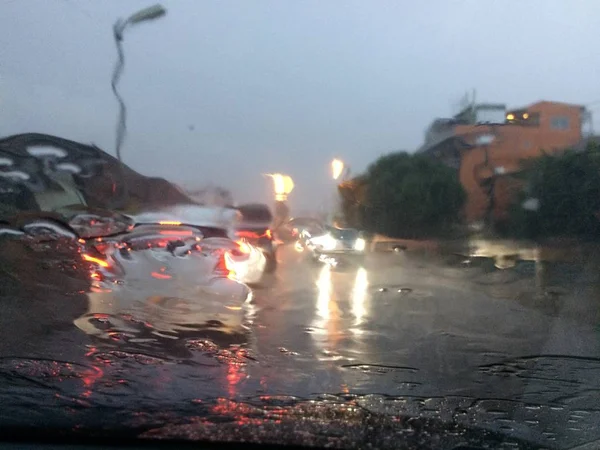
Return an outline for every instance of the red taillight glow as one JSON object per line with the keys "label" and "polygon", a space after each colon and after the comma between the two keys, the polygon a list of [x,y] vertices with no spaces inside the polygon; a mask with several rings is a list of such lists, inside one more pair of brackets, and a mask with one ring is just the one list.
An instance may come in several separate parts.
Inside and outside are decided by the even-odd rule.
{"label": "red taillight glow", "polygon": [[236,235],[241,238],[256,239],[263,237],[267,237],[268,239],[272,239],[272,231],[268,228],[265,233],[261,235],[257,233],[249,231],[238,231],[237,230]]}
{"label": "red taillight glow", "polygon": [[105,253],[109,246],[105,243],[99,243],[94,245],[95,249],[102,254],[106,254]]}
{"label": "red taillight glow", "polygon": [[248,231],[239,231],[236,233],[238,237],[245,238],[255,239],[261,237],[256,233]]}
{"label": "red taillight glow", "polygon": [[92,273],[91,276],[92,279],[98,281],[102,281],[103,278],[100,272],[98,272],[96,271]]}
{"label": "red taillight glow", "polygon": [[97,264],[102,267],[107,268],[110,266],[108,262],[104,260],[94,257],[88,254],[83,254],[82,257],[85,261],[90,262]]}
{"label": "red taillight glow", "polygon": [[167,231],[163,230],[159,232],[161,235],[165,235],[184,236],[192,236],[193,232],[190,230],[171,230]]}
{"label": "red taillight glow", "polygon": [[218,262],[215,268],[215,272],[221,276],[225,276],[230,279],[235,280],[236,278],[236,273],[232,265],[232,261],[227,253],[223,253],[220,257]]}
{"label": "red taillight glow", "polygon": [[159,279],[170,279],[173,277],[170,275],[157,272],[151,272],[151,276],[154,278]]}

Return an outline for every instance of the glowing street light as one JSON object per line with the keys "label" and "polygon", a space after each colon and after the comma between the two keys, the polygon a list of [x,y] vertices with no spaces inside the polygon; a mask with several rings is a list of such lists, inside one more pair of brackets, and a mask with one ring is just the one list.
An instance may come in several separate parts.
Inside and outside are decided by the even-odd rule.
{"label": "glowing street light", "polygon": [[336,180],[341,176],[343,172],[345,167],[344,162],[337,158],[332,160],[331,164],[332,172],[333,179]]}
{"label": "glowing street light", "polygon": [[273,185],[275,196],[276,201],[286,201],[287,197],[291,192],[294,188],[294,182],[290,176],[277,173],[272,174],[266,174],[271,177],[273,181]]}

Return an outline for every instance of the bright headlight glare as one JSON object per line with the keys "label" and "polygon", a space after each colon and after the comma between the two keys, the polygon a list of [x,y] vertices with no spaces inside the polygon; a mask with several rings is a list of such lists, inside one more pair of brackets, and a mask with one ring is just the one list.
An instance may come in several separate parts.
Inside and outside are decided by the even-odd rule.
{"label": "bright headlight glare", "polygon": [[323,239],[322,244],[324,249],[327,250],[333,250],[336,246],[336,240],[331,236],[330,235],[326,235]]}
{"label": "bright headlight glare", "polygon": [[354,248],[354,249],[358,251],[363,251],[365,248],[365,244],[366,246],[365,240],[361,238],[359,238],[355,241]]}
{"label": "bright headlight glare", "polygon": [[328,235],[321,236],[317,238],[312,238],[312,242],[318,246],[322,247],[323,250],[331,250],[335,249],[336,245],[336,241],[331,235],[327,234]]}

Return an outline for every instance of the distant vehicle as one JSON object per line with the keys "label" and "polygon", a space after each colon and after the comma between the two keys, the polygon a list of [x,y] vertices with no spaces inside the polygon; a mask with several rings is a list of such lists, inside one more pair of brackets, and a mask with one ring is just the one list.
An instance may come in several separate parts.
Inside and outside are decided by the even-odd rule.
{"label": "distant vehicle", "polygon": [[324,226],[321,221],[313,218],[307,217],[297,217],[291,219],[282,227],[286,235],[289,235],[289,239],[298,239],[304,231],[307,231],[309,235],[315,235],[324,230]]}
{"label": "distant vehicle", "polygon": [[338,260],[351,258],[356,261],[361,262],[364,258],[366,246],[366,242],[363,236],[358,230],[349,228],[338,228],[329,226],[325,228],[324,232],[306,239],[305,247],[314,259],[320,261]]}
{"label": "distant vehicle", "polygon": [[261,249],[266,259],[266,266],[265,271],[269,273],[274,272],[277,266],[277,244],[274,236],[272,227],[273,223],[273,216],[268,206],[263,204],[247,204],[236,207],[241,215],[235,227],[236,237],[246,242]]}
{"label": "distant vehicle", "polygon": [[312,237],[316,237],[325,234],[327,230],[326,226],[318,222],[307,226],[301,226],[295,227],[293,233],[296,239],[295,247],[298,251],[302,251],[308,249],[308,242]]}

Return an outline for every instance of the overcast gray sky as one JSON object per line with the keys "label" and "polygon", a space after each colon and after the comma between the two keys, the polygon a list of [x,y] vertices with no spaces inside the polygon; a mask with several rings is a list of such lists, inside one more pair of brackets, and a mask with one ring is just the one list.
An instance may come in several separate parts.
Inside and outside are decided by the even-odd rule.
{"label": "overcast gray sky", "polygon": [[[128,136],[124,149],[124,161],[142,173],[161,176],[177,182],[199,185],[214,183],[229,188],[238,201],[269,201],[270,186],[261,173],[280,171],[290,174],[296,182],[291,204],[303,208],[322,203],[331,187],[328,164],[333,156],[340,156],[358,173],[381,154],[400,149],[413,150],[421,143],[424,130],[433,118],[450,115],[464,92],[476,88],[478,100],[520,106],[543,99],[585,104],[600,100],[600,63],[596,40],[600,26],[599,0],[438,0],[434,1],[372,0],[178,0],[161,2],[169,10],[165,18],[130,29],[125,36],[126,67],[121,86],[129,111]],[[117,105],[109,87],[116,54],[111,28],[115,20],[154,3],[150,0],[0,0],[0,134],[43,132],[98,145],[113,155]]]}

